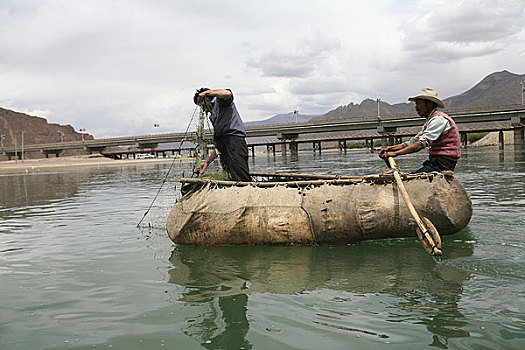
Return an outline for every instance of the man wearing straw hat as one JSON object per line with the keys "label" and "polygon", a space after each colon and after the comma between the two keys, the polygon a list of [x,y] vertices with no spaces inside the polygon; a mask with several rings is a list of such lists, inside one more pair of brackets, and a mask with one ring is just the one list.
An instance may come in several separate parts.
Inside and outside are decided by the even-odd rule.
{"label": "man wearing straw hat", "polygon": [[460,136],[456,125],[452,118],[446,114],[436,109],[445,107],[443,103],[438,97],[438,93],[434,90],[429,88],[423,88],[417,96],[409,98],[409,100],[415,102],[415,109],[419,115],[426,118],[426,121],[419,133],[408,141],[403,143],[383,148],[379,151],[379,156],[384,159],[417,152],[429,146],[429,159],[424,162],[422,167],[413,173],[441,172],[448,170],[453,171],[460,156]]}

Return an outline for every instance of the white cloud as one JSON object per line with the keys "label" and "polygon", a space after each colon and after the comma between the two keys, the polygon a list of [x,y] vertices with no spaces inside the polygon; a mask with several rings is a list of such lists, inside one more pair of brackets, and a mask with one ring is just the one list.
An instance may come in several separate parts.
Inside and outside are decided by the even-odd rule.
{"label": "white cloud", "polygon": [[[299,108],[302,114],[321,114],[340,105],[380,96],[389,103],[403,102],[423,86],[432,86],[444,97],[463,92],[488,74],[505,69],[523,74],[525,2],[519,0],[491,1],[476,0],[436,1],[381,0],[372,2],[334,1],[284,1],[270,0],[263,2],[224,0],[217,4],[203,1],[88,0],[50,1],[5,1],[0,2],[0,106],[24,112],[42,113],[49,121],[73,125],[76,129],[83,127],[98,137],[178,131],[184,131],[194,110],[192,99],[195,89],[202,86],[232,88],[242,117],[248,121],[264,119]],[[153,129],[153,123],[161,123],[161,129]]]}

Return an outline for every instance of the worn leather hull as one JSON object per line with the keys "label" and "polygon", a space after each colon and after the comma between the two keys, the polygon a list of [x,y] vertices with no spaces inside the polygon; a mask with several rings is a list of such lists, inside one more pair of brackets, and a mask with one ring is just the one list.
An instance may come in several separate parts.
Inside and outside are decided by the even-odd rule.
{"label": "worn leather hull", "polygon": [[[408,237],[416,237],[416,225],[393,181],[366,181],[341,184],[333,181],[313,186],[288,186],[258,187],[254,185],[220,187],[210,183],[186,194],[176,203],[167,220],[167,231],[172,241],[179,244],[210,246],[214,245],[339,244],[378,239]],[[404,180],[405,187],[419,215],[430,219],[441,235],[453,234],[466,227],[472,215],[472,205],[469,195],[453,175],[434,174],[433,176]]]}

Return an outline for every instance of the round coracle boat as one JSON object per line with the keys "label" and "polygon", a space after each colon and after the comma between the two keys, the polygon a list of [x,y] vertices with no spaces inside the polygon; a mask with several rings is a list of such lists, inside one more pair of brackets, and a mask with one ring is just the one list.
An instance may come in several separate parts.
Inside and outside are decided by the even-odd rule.
{"label": "round coracle boat", "polygon": [[[254,182],[239,182],[189,178],[181,179],[183,196],[174,206],[167,219],[167,229],[170,239],[177,244],[209,246],[214,245],[248,245],[341,244],[367,240],[408,237],[416,237],[416,224],[404,202],[392,173],[364,176],[340,176],[332,175],[251,173]],[[419,214],[432,222],[441,235],[453,234],[466,227],[472,215],[472,202],[464,188],[451,172],[412,175],[401,174],[403,184]]]}

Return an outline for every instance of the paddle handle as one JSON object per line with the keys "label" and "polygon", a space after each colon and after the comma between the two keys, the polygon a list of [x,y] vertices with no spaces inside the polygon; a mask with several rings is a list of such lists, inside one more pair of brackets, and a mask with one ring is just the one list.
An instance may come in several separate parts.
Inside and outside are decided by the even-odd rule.
{"label": "paddle handle", "polygon": [[398,188],[412,216],[416,222],[421,231],[433,249],[431,249],[435,252],[439,252],[439,249],[435,245],[434,241],[428,232],[426,227],[420,218],[418,214],[409,197],[398,171],[397,166],[393,158],[389,157],[388,160],[389,165],[393,172],[394,177],[398,185]]}

